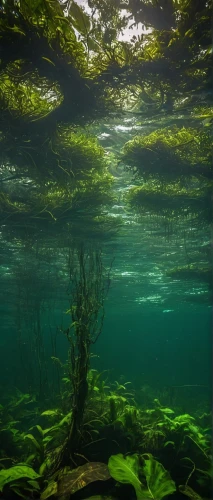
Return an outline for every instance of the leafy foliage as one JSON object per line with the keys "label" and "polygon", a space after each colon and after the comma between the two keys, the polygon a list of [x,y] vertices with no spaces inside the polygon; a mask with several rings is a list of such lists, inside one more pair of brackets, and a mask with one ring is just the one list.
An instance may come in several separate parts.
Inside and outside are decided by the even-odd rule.
{"label": "leafy foliage", "polygon": [[146,486],[140,481],[139,476],[141,467],[139,455],[128,456],[125,458],[121,454],[110,457],[108,465],[110,473],[114,479],[123,483],[129,483],[133,485],[136,493],[137,499],[139,500],[143,498],[153,498],[157,500],[161,500],[163,497],[176,491],[175,483],[171,479],[169,473],[164,469],[162,465],[158,462],[150,455],[143,461],[145,462],[142,468],[142,472],[146,479]]}
{"label": "leafy foliage", "polygon": [[199,266],[199,265],[194,264],[190,264],[186,266],[181,266],[171,269],[167,271],[167,275],[175,279],[197,280],[200,281],[207,282],[212,288],[212,271],[210,267]]}
{"label": "leafy foliage", "polygon": [[[30,247],[38,254],[37,240],[42,241],[43,263],[53,240],[62,253],[76,235],[86,240],[92,237],[111,235],[121,222],[107,215],[108,208],[115,202],[114,181],[104,150],[85,127],[92,122],[110,116],[122,116],[123,111],[136,114],[142,124],[151,123],[155,131],[127,142],[119,159],[144,183],[129,190],[125,201],[141,213],[158,214],[171,220],[186,216],[209,223],[211,219],[212,161],[211,154],[212,136],[211,85],[212,49],[210,0],[161,0],[155,1],[89,0],[90,14],[74,1],[41,0],[3,0],[0,11],[1,62],[0,69],[0,182],[0,216],[3,235],[16,242],[17,261],[20,261],[21,251],[31,259]],[[173,485],[162,465],[147,454],[139,465],[138,452],[154,452],[165,466],[168,454],[181,470],[193,460],[193,479],[201,482],[209,478],[210,446],[208,436],[193,417],[187,414],[179,415],[155,402],[152,408],[143,410],[136,406],[133,391],[124,383],[115,382],[114,387],[95,372],[87,374],[87,356],[84,375],[77,378],[73,369],[72,385],[79,388],[83,378],[85,394],[78,445],[90,455],[102,453],[107,459],[113,446],[125,453],[135,453],[120,460],[128,467],[137,488],[158,499]],[[39,492],[39,475],[48,475],[53,465],[57,469],[72,417],[69,406],[72,386],[69,373],[63,378],[66,385],[60,400],[64,405],[63,409],[47,404],[45,411],[32,402],[29,394],[19,394],[7,405],[0,407],[1,423],[1,446],[2,488],[12,488],[18,495]],[[88,318],[96,318],[101,304],[98,300],[93,311],[83,303],[71,304],[69,311],[73,321],[67,334],[88,328]],[[43,494],[47,498],[58,491],[74,491],[73,478],[77,477],[78,490],[83,486],[77,469],[61,476],[57,484],[54,477]],[[170,270],[170,275],[179,279],[192,276],[209,281],[209,268],[191,264]],[[151,30],[126,41],[121,38],[122,31],[132,22],[132,27],[141,22]],[[87,296],[94,300],[93,292],[98,286],[89,273],[92,288],[83,288]],[[86,483],[93,474],[87,465],[81,470]],[[76,344],[70,341],[74,369],[76,365]],[[30,472],[29,463],[34,466],[38,478],[30,479],[26,474]],[[10,483],[9,474],[13,473],[19,466],[20,476]],[[80,346],[88,357],[88,338]],[[5,470],[8,461],[15,465],[23,458],[24,463]],[[144,475],[145,482],[133,475],[135,469]],[[54,233],[54,239],[46,241],[44,234]],[[92,341],[97,339],[99,332],[94,326]],[[183,491],[194,495],[187,484],[189,475]],[[181,126],[172,126],[177,115]],[[27,403],[34,405],[31,410],[26,407]],[[47,426],[39,419],[48,419]],[[83,458],[78,454],[77,463]],[[32,281],[35,287],[35,272]]]}
{"label": "leafy foliage", "polygon": [[196,129],[174,126],[171,128],[159,129],[146,136],[137,136],[125,144],[124,149],[123,161],[132,168],[136,169],[139,175],[146,178],[152,176],[169,179],[198,174],[206,176],[210,178],[212,173],[211,148],[212,141],[211,134]]}
{"label": "leafy foliage", "polygon": [[59,497],[66,494],[73,494],[83,488],[91,482],[100,480],[104,481],[110,478],[110,474],[106,465],[102,463],[90,462],[71,471],[67,471],[61,474],[58,482],[51,482],[43,492],[40,499],[44,500],[53,494],[59,496]]}
{"label": "leafy foliage", "polygon": [[[10,486],[13,491],[22,497],[22,490],[27,493],[28,492],[38,491],[40,488],[38,481],[36,480],[40,478],[40,475],[35,472],[32,468],[26,465],[17,465],[8,469],[4,469],[0,471],[0,491],[2,492],[6,486]],[[23,497],[26,498],[28,497]]]}
{"label": "leafy foliage", "polygon": [[211,218],[211,206],[210,201],[211,197],[212,183],[208,182],[201,183],[195,180],[192,188],[184,187],[181,182],[163,184],[156,180],[154,181],[149,181],[140,186],[131,187],[126,194],[126,200],[130,205],[131,207],[135,207],[139,213],[143,213],[148,210],[150,213],[169,217],[193,215],[200,219],[206,219],[208,222]]}
{"label": "leafy foliage", "polygon": [[125,459],[122,454],[118,454],[110,457],[108,464],[109,470],[112,477],[116,480],[122,483],[127,484],[132,484],[135,490],[137,498],[138,500],[141,496],[142,492],[141,487],[141,483],[138,476],[139,476],[140,467],[138,455],[127,456]]}

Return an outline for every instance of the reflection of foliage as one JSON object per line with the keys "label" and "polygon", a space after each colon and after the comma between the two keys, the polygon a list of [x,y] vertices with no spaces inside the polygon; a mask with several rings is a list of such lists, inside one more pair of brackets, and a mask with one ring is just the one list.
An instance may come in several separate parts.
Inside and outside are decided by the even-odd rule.
{"label": "reflection of foliage", "polygon": [[190,265],[176,267],[167,271],[167,275],[175,279],[197,280],[203,282],[207,282],[212,288],[212,269],[209,267],[199,265],[195,264],[188,264]]}
{"label": "reflection of foliage", "polygon": [[[174,103],[178,103],[178,99],[183,97],[183,92],[190,95],[191,90],[207,88],[211,86],[211,76],[210,72],[211,60],[211,0],[182,1],[166,0],[143,2],[130,0],[126,2],[119,0],[115,2],[111,1],[90,0],[89,5],[97,11],[101,21],[100,24],[104,23],[104,28],[100,38],[100,45],[105,48],[104,42],[107,43],[107,53],[109,60],[107,85],[114,81],[114,85],[118,87],[123,84],[139,85],[141,92],[138,93],[138,101],[141,101],[141,112],[145,114],[160,111],[172,112]],[[119,8],[125,26],[125,18],[122,14],[127,11],[128,22],[133,26],[140,22],[146,26],[152,28],[151,32],[138,37],[133,34],[131,43],[117,42],[117,31],[121,29],[118,22]],[[113,25],[114,31],[110,30],[110,37],[106,37],[108,32]],[[119,55],[123,44],[123,50],[122,59]],[[110,58],[114,60],[114,65],[110,64]],[[119,66],[123,60],[123,68]]]}
{"label": "reflection of foliage", "polygon": [[0,18],[0,26],[4,57],[1,61],[1,69],[0,80],[1,84],[0,101],[1,110],[0,131],[1,153],[1,194],[0,199],[1,218],[8,226],[15,225],[23,226],[23,218],[26,226],[42,224],[45,219],[48,224],[63,218],[63,223],[72,222],[73,217],[78,212],[87,214],[96,227],[94,219],[112,200],[110,189],[114,178],[109,174],[104,157],[104,152],[95,139],[80,132],[76,125],[79,120],[91,119],[108,108],[109,94],[105,100],[104,83],[97,85],[94,76],[89,75],[87,53],[83,40],[77,42],[76,29],[87,38],[90,28],[90,20],[73,1],[68,17],[64,15],[63,9],[57,1],[46,0],[35,4],[31,2],[4,2]]}
{"label": "reflection of foliage", "polygon": [[130,188],[125,198],[132,207],[136,207],[139,212],[149,211],[154,214],[172,216],[179,215],[186,216],[190,214],[205,218],[209,220],[211,216],[211,202],[210,204],[212,186],[211,182],[206,182],[202,184],[198,183],[195,178],[193,187],[184,187],[181,182],[170,184],[162,183],[155,181],[150,181],[143,184],[143,185]]}
{"label": "reflection of foliage", "polygon": [[[9,225],[14,224],[21,227],[23,223],[28,225],[37,224],[64,224],[69,223],[72,227],[77,217],[85,213],[85,217],[90,219],[94,226],[98,226],[95,217],[101,216],[100,209],[105,210],[113,200],[112,188],[113,178],[108,172],[104,157],[104,152],[94,139],[81,134],[77,134],[66,128],[58,136],[54,144],[47,142],[36,156],[36,163],[32,156],[34,147],[30,145],[21,147],[19,155],[10,143],[5,154],[9,151],[10,161],[14,157],[13,161],[15,172],[14,177],[9,171],[5,176],[5,182],[1,184],[3,188],[0,194],[0,202],[1,220]],[[8,189],[8,182],[15,177],[25,179],[31,177],[31,181],[21,187],[19,181]],[[116,221],[108,220],[105,225],[116,226]],[[102,214],[103,227],[105,221]]]}
{"label": "reflection of foliage", "polygon": [[[25,219],[26,225],[42,223],[45,218],[48,224],[61,219],[66,222],[79,212],[85,216],[88,209],[92,211],[91,222],[111,201],[110,187],[113,179],[108,173],[101,149],[93,139],[81,134],[78,125],[115,111],[144,105],[151,113],[172,111],[174,105],[183,108],[183,91],[188,95],[192,89],[199,92],[208,87],[211,36],[208,18],[210,10],[209,2],[177,2],[147,2],[143,3],[125,2],[125,12],[123,2],[90,0],[91,15],[86,14],[75,2],[67,2],[66,9],[56,0],[38,2],[6,0],[1,8],[0,21],[2,52],[0,82],[0,101],[1,111],[0,128],[2,179],[1,201],[3,221],[10,225],[20,217]],[[154,137],[146,151],[146,174],[161,173],[162,169],[156,161],[156,154],[165,154],[164,175],[171,173],[171,160],[175,160],[171,175],[181,175],[188,170],[208,176],[210,171],[207,132],[200,134],[196,131],[192,142],[193,129],[181,129],[170,133],[190,146],[184,158],[182,143],[179,151],[176,143],[169,148],[162,130],[159,137]],[[130,21],[133,25],[141,20],[145,25],[154,27],[152,32],[137,38],[133,36],[131,42],[120,40],[119,35]],[[193,157],[192,168],[185,163]],[[196,105],[196,97],[194,93],[192,105]],[[199,154],[199,146],[203,153]]]}
{"label": "reflection of foliage", "polygon": [[146,136],[137,136],[125,144],[124,151],[123,161],[132,168],[135,169],[140,176],[159,176],[162,178],[176,178],[184,176],[200,174],[211,178],[212,171],[211,146],[211,134],[204,132],[201,133],[198,129],[171,127],[173,128],[159,129]]}

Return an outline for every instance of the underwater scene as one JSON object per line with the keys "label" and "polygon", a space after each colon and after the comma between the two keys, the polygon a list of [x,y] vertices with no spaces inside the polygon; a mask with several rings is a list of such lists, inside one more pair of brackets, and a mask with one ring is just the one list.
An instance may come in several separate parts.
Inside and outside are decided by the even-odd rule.
{"label": "underwater scene", "polygon": [[212,233],[213,161],[212,0],[0,0],[0,326],[0,499],[5,500],[35,499],[47,500],[209,500],[213,497],[212,478]]}

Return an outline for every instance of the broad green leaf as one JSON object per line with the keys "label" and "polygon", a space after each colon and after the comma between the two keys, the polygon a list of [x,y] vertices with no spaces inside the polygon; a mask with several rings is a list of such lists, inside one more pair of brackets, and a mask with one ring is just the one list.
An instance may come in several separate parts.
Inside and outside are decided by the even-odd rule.
{"label": "broad green leaf", "polygon": [[69,15],[71,16],[73,25],[79,32],[83,34],[87,34],[89,32],[90,28],[90,20],[88,15],[84,13],[80,6],[76,4],[78,3],[73,2],[72,3],[69,9]]}
{"label": "broad green leaf", "polygon": [[100,46],[93,38],[89,36],[87,39],[87,43],[88,49],[93,51],[96,52],[100,51]]}
{"label": "broad green leaf", "polygon": [[157,500],[161,500],[162,498],[175,492],[176,490],[175,483],[171,478],[169,472],[164,469],[163,465],[154,459],[152,455],[146,454],[148,455],[142,455],[149,457],[145,461],[145,463],[142,469],[144,476],[145,474],[148,489],[146,495],[150,498]]}
{"label": "broad green leaf", "polygon": [[58,495],[59,497],[69,493],[69,494],[73,494],[77,491],[83,488],[92,482],[101,480],[104,481],[110,479],[110,476],[108,468],[106,464],[97,462],[89,462],[82,466],[80,466],[73,470],[63,475],[61,479],[58,482]]}
{"label": "broad green leaf", "polygon": [[125,484],[132,484],[135,489],[137,499],[141,498],[141,483],[138,476],[140,471],[139,458],[137,454],[132,455],[125,458],[121,453],[116,455],[112,455],[109,460],[108,465],[109,471],[111,475],[115,480]]}
{"label": "broad green leaf", "polygon": [[1,470],[0,473],[0,491],[2,492],[5,485],[9,484],[21,479],[27,479],[34,480],[40,478],[40,475],[35,472],[31,467],[22,465],[18,465],[7,469]]}
{"label": "broad green leaf", "polygon": [[[137,500],[141,500],[149,498],[153,500],[160,500],[165,496],[170,494],[177,490],[174,483],[169,474],[160,463],[155,460],[152,456],[147,454],[148,459],[144,459],[144,464],[141,468],[140,463],[139,456],[135,454],[131,456],[124,457],[123,455],[119,454],[110,457],[108,465],[111,476],[116,480],[122,483],[127,483],[132,484],[135,489]],[[146,479],[147,487],[139,480],[139,473],[142,472]]]}

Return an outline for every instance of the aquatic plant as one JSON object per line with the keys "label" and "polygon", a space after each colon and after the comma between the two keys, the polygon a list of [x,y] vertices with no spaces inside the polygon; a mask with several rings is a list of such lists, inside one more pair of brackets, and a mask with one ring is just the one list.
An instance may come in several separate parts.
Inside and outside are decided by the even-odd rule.
{"label": "aquatic plant", "polygon": [[104,318],[104,301],[110,285],[109,274],[105,275],[102,260],[101,250],[99,248],[87,247],[81,243],[75,248],[70,250],[69,257],[70,291],[71,296],[69,313],[72,319],[72,323],[65,332],[70,346],[69,354],[70,372],[69,374],[72,385],[72,408],[71,421],[68,436],[64,444],[61,460],[67,460],[72,454],[78,450],[81,438],[81,431],[85,409],[86,402],[88,395],[88,377],[90,358],[90,348],[98,339],[102,330]]}
{"label": "aquatic plant", "polygon": [[[122,221],[107,215],[108,208],[114,202],[113,179],[103,149],[84,126],[109,114],[136,113],[143,124],[151,118],[155,132],[127,142],[122,159],[130,170],[149,182],[130,191],[128,202],[132,208],[169,218],[169,223],[175,218],[189,216],[208,223],[211,219],[210,196],[212,185],[207,182],[212,173],[210,146],[211,140],[210,122],[204,123],[206,117],[211,120],[211,112],[206,112],[205,107],[210,102],[212,49],[211,30],[211,0],[192,0],[135,2],[88,0],[93,13],[89,16],[75,1],[62,3],[57,0],[32,1],[3,0],[0,11],[1,57],[0,90],[0,174],[1,180],[0,211],[3,239],[13,241],[17,262],[21,261],[29,274],[31,260],[38,257],[44,265],[48,250],[54,247],[52,263],[59,262],[59,274],[62,281],[64,260],[58,255],[72,246],[73,252],[69,271],[71,278],[69,314],[72,322],[64,331],[70,348],[68,365],[57,404],[47,399],[47,394],[54,395],[44,376],[46,359],[43,354],[40,317],[41,309],[41,286],[36,289],[37,266],[30,275],[40,302],[33,302],[34,316],[23,308],[24,299],[29,296],[23,273],[13,273],[20,296],[16,314],[19,345],[24,337],[23,325],[28,326],[30,339],[33,319],[35,345],[29,342],[29,353],[36,345],[35,354],[28,357],[23,348],[21,355],[27,373],[33,376],[25,382],[42,395],[39,404],[34,401],[31,408],[24,405],[31,402],[27,392],[12,399],[12,405],[1,408],[1,464],[4,468],[7,459],[33,464],[46,477],[61,464],[84,460],[80,452],[93,453],[96,438],[99,455],[111,454],[111,442],[125,453],[145,451],[161,456],[164,466],[168,456],[188,474],[183,491],[190,493],[188,480],[209,478],[209,441],[204,431],[190,415],[176,415],[172,409],[155,404],[142,410],[136,406],[133,392],[118,382],[113,386],[94,373],[89,373],[91,347],[101,333],[103,318],[103,296],[108,288],[109,280],[96,275],[96,270],[103,271],[99,253],[85,252],[80,244],[76,252],[76,241],[108,237],[116,231]],[[139,36],[132,36],[130,43],[119,38],[130,19],[133,25],[141,22],[152,30]],[[187,127],[168,125],[181,109],[180,124],[187,117]],[[21,478],[16,493],[25,495],[30,482]],[[101,446],[107,435],[107,452]],[[47,428],[39,421],[48,417]],[[74,475],[69,475],[69,490]],[[85,485],[78,480],[79,489]],[[24,252],[29,258],[22,261]],[[37,495],[35,490],[26,495]],[[37,381],[31,386],[31,378]],[[47,283],[50,290],[52,281]]]}
{"label": "aquatic plant", "polygon": [[32,468],[23,464],[19,464],[21,465],[16,465],[7,469],[0,470],[0,492],[6,493],[7,490],[12,491],[21,497],[27,499],[31,494],[39,492],[40,488],[39,480],[41,476],[35,472]]}
{"label": "aquatic plant", "polygon": [[[171,478],[169,474],[159,462],[154,459],[152,455],[149,454],[140,456],[136,454],[125,457],[121,454],[118,454],[110,457],[108,465],[111,476],[119,482],[124,483],[132,484],[135,490],[137,499],[140,500],[144,498],[152,498],[161,500],[164,496],[168,495],[176,491],[175,483]],[[145,483],[138,478],[143,475],[145,478]]]}
{"label": "aquatic plant", "polygon": [[80,490],[89,484],[95,481],[104,481],[109,480],[110,476],[108,468],[106,464],[97,462],[87,462],[87,463],[72,470],[62,470],[59,474],[56,481],[50,481],[48,485],[41,495],[41,500],[45,500],[53,495],[59,497],[67,494],[71,495]]}
{"label": "aquatic plant", "polygon": [[212,288],[212,269],[208,266],[202,266],[199,264],[194,263],[190,263],[190,264],[183,266],[178,266],[178,267],[167,270],[166,274],[170,277],[175,279],[192,280],[197,280],[206,283]]}
{"label": "aquatic plant", "polygon": [[184,187],[181,182],[171,183],[162,183],[156,180],[151,180],[139,186],[131,187],[126,194],[126,202],[132,207],[136,208],[139,213],[145,213],[148,211],[153,214],[174,218],[180,216],[184,217],[192,215],[192,216],[209,221],[211,217],[211,205],[210,201],[211,197],[212,186],[211,182],[205,182],[203,185],[195,181],[193,187]]}
{"label": "aquatic plant", "polygon": [[71,412],[63,416],[59,410],[47,410],[42,412],[41,416],[45,416],[50,418],[53,425],[47,428],[43,428],[37,424],[29,429],[31,432],[22,434],[23,439],[27,440],[30,453],[25,460],[29,464],[33,464],[34,467],[39,470],[40,475],[47,474],[51,468],[54,461],[54,454],[51,449],[55,450],[62,445],[63,441],[66,439],[71,419]]}
{"label": "aquatic plant", "polygon": [[212,142],[211,133],[201,131],[199,129],[181,128],[174,126],[170,128],[158,129],[146,136],[137,136],[126,143],[123,149],[123,156],[122,161],[141,177],[146,179],[155,177],[168,180],[177,179],[184,177],[200,175],[210,179],[212,175],[211,148]]}
{"label": "aquatic plant", "polygon": [[[4,183],[1,190],[0,201],[1,221],[5,220],[9,223],[22,227],[23,219],[28,226],[34,223],[40,226],[70,224],[70,230],[78,215],[81,220],[84,210],[87,220],[91,219],[95,225],[95,216],[100,215],[100,206],[103,210],[112,203],[114,195],[112,191],[113,181],[113,176],[109,174],[104,158],[104,152],[95,139],[79,133],[75,133],[67,128],[59,134],[55,145],[48,143],[36,154],[36,159],[31,161],[24,153],[24,146],[13,162],[16,171],[16,175],[25,178],[29,176],[34,186],[24,187],[24,196],[16,189],[10,194],[3,192]],[[11,177],[8,173],[8,183]],[[104,217],[102,222],[104,226]]]}

